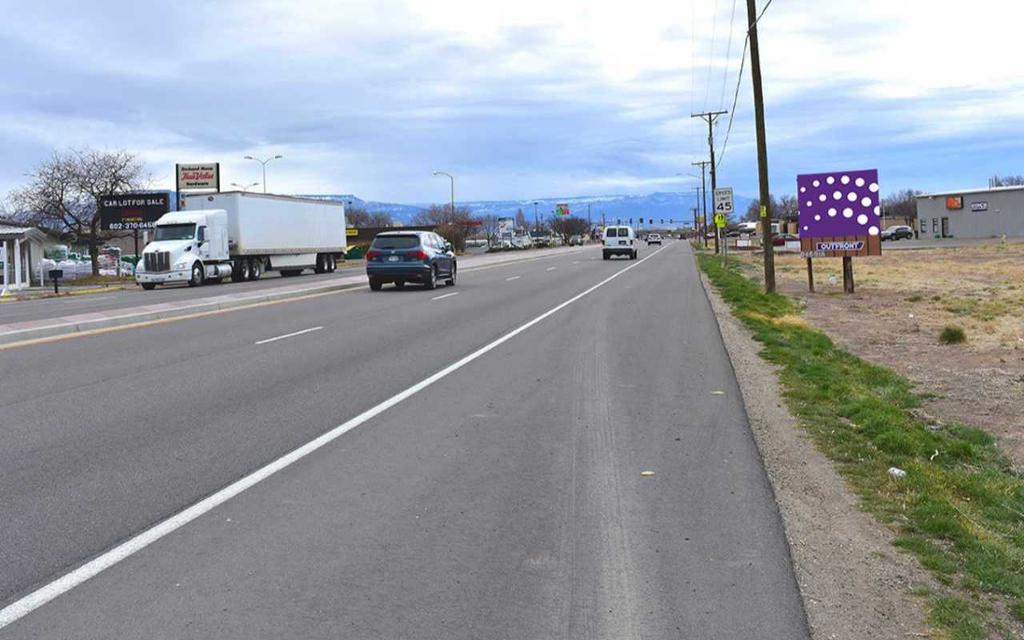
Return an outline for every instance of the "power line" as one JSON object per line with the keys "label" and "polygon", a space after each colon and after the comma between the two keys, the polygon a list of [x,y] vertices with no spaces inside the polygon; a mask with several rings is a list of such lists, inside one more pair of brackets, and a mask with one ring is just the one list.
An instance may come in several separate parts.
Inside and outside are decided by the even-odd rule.
{"label": "power line", "polygon": [[719,157],[719,164],[724,160],[726,151],[733,125],[746,59],[748,49],[750,42],[750,33],[759,23],[774,0],[768,0],[754,22],[747,30],[744,45],[743,53],[741,57],[741,66],[738,74],[732,109],[729,114],[729,120],[726,134]]}
{"label": "power line", "polygon": [[723,73],[722,92],[720,102],[720,106],[724,106],[728,76],[728,72],[731,61],[731,51],[733,39],[736,11],[738,0],[733,0],[732,10],[731,14],[727,48],[725,69]]}
{"label": "power line", "polygon": [[704,111],[707,111],[710,97],[710,88],[712,76],[712,70],[714,62],[715,46],[717,34],[718,0],[715,0],[712,17],[712,32],[710,52],[708,58],[708,66],[706,86],[706,92],[704,104]]}

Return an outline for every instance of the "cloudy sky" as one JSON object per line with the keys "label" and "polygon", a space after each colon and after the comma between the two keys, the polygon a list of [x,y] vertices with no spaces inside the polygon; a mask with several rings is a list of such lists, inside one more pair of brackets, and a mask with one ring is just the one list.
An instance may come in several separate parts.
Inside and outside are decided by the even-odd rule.
{"label": "cloudy sky", "polygon": [[[269,169],[270,190],[287,193],[354,193],[366,199],[419,203],[446,199],[448,182],[430,175],[435,168],[456,174],[459,200],[506,199],[691,190],[690,163],[706,156],[706,130],[689,117],[692,110],[731,108],[744,44],[745,3],[731,0],[513,0],[249,0],[152,2],[145,0],[0,0],[0,194],[20,184],[25,172],[55,149],[78,146],[131,150],[145,160],[157,187],[172,187],[174,162],[221,161],[225,183],[259,181],[259,167],[242,156],[283,154]],[[932,0],[774,0],[760,24],[773,192],[793,192],[796,173],[879,167],[884,190],[982,187],[992,173],[1024,173],[1024,91],[1019,32],[1024,20],[1024,5],[1010,0],[939,2]],[[719,181],[749,195],[757,194],[750,75],[745,73],[727,146],[727,117],[715,133],[724,152]]]}

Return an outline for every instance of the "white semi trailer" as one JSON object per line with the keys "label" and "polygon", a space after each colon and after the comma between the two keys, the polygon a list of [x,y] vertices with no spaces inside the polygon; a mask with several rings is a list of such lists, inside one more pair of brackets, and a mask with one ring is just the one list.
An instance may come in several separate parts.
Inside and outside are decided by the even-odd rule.
{"label": "white semi trailer", "polygon": [[196,286],[209,281],[218,282],[229,277],[234,281],[259,280],[265,271],[276,270],[283,276],[297,275],[307,268],[319,273],[334,272],[338,259],[343,259],[346,246],[346,230],[344,204],[316,199],[238,192],[184,196],[181,210],[165,214],[156,223],[153,240],[145,248],[136,269],[136,282],[149,291],[159,284],[180,283]]}

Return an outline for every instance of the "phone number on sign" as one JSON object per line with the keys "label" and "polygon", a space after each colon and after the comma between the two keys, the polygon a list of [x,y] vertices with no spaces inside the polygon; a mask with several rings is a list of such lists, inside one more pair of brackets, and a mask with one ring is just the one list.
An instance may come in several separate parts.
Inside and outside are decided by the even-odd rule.
{"label": "phone number on sign", "polygon": [[119,223],[111,223],[108,228],[113,231],[124,230],[148,230],[154,228],[154,223],[140,222],[123,222]]}

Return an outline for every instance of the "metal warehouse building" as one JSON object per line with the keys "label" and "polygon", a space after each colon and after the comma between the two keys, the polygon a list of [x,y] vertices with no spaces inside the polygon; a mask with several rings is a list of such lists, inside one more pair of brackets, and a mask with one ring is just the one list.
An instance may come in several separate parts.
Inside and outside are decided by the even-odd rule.
{"label": "metal warehouse building", "polygon": [[918,230],[920,238],[991,238],[1005,235],[1009,237],[1024,237],[1024,186],[1015,186],[930,194],[918,196]]}

